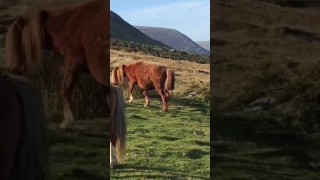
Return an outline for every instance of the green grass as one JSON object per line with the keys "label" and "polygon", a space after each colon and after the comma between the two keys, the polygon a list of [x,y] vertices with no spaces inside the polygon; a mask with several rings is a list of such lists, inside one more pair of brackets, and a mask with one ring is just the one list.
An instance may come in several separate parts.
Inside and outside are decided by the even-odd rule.
{"label": "green grass", "polygon": [[[177,179],[209,179],[210,169],[210,114],[209,105],[201,103],[195,100],[183,98],[173,100],[169,105],[169,113],[164,113],[160,112],[162,107],[159,97],[151,98],[151,105],[146,108],[143,107],[144,99],[135,99],[133,104],[127,103],[127,129],[128,133],[127,140],[127,155],[124,163],[119,165],[116,169],[110,171],[110,175],[112,179]],[[108,135],[106,130],[108,126],[107,120],[95,120],[76,121],[73,125],[71,129],[64,132],[57,130],[57,123],[51,123],[49,127],[50,155],[51,154],[53,179],[57,180],[68,179],[73,180],[80,179],[101,180],[109,177],[109,148]]]}
{"label": "green grass", "polygon": [[186,99],[181,99],[169,104],[169,113],[164,113],[160,112],[162,107],[159,100],[155,98],[151,98],[151,105],[145,109],[143,106],[144,101],[135,99],[134,104],[127,104],[127,125],[128,129],[127,148],[127,153],[126,162],[110,172],[112,179],[168,179],[209,179],[210,169],[210,129],[209,124],[210,120],[209,113],[209,106]]}
{"label": "green grass", "polygon": [[232,114],[214,115],[212,124],[211,145],[211,157],[212,161],[211,178],[218,180],[250,180],[254,179],[265,180],[271,179],[288,180],[316,180],[320,179],[320,151],[319,136],[311,136],[304,133],[300,133],[290,130],[279,123],[277,119],[269,117],[265,117],[261,114],[251,115],[241,113],[239,114]]}
{"label": "green grass", "polygon": [[100,180],[105,179],[109,177],[109,143],[107,133],[107,120],[87,120],[85,121],[78,121],[74,123],[72,129],[63,132],[57,129],[58,124],[54,123],[50,124],[49,129],[50,152],[52,176],[54,180],[62,180],[66,179],[71,180],[83,180],[81,179]]}

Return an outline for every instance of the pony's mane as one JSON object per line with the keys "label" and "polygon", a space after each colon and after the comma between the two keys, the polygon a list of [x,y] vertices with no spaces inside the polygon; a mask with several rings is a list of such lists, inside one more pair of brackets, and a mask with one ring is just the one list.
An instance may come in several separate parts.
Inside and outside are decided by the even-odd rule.
{"label": "pony's mane", "polygon": [[36,11],[29,11],[23,16],[18,16],[16,20],[9,26],[6,37],[6,52],[8,64],[8,68],[12,70],[22,72],[20,73],[29,72],[33,72],[39,68],[41,64],[43,50],[46,38],[43,25],[45,16],[47,12],[43,10],[38,10]]}

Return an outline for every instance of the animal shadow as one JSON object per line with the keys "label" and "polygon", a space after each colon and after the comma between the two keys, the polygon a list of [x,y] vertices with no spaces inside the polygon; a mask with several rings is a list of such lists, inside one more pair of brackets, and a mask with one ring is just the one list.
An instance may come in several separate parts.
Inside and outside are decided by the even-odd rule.
{"label": "animal shadow", "polygon": [[73,173],[79,180],[82,179],[98,180],[105,180],[106,178],[102,176],[99,176],[95,174],[92,174],[86,171],[87,170],[79,169],[75,169],[74,168]]}
{"label": "animal shadow", "polygon": [[189,150],[189,153],[188,151],[187,156],[191,159],[199,159],[208,154],[207,152],[201,150],[195,149],[191,149],[193,150]]}

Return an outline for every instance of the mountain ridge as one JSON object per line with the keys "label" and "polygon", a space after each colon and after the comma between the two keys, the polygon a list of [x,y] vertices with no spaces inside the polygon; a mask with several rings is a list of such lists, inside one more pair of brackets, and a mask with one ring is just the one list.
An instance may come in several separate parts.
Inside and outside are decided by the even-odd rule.
{"label": "mountain ridge", "polygon": [[164,47],[170,47],[163,43],[153,39],[149,37],[137,29],[135,28],[127,22],[120,16],[114,12],[110,10],[110,38],[112,38],[127,41],[132,41],[138,43],[146,44],[151,45],[156,45]]}
{"label": "mountain ridge", "polygon": [[178,50],[183,51],[199,54],[210,55],[210,52],[204,48],[199,45],[186,35],[175,29],[162,27],[143,26],[137,25],[132,26],[134,27],[151,38],[161,42],[173,48]]}

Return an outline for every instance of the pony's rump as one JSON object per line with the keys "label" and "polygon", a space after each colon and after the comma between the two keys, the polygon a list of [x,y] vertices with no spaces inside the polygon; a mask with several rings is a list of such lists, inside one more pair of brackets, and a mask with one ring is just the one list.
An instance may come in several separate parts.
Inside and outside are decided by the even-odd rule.
{"label": "pony's rump", "polygon": [[170,69],[168,69],[166,70],[167,76],[165,84],[165,89],[168,90],[174,90],[175,78],[174,70]]}

